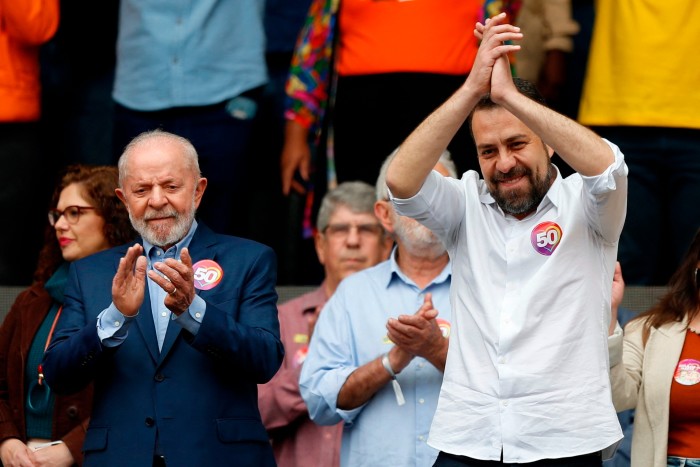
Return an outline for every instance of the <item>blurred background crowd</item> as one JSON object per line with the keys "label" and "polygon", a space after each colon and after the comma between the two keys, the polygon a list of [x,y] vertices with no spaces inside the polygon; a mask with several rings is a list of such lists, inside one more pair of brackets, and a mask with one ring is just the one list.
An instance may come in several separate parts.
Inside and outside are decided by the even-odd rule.
{"label": "blurred background crowd", "polygon": [[[700,18],[695,2],[678,2],[673,9],[659,1],[607,0],[476,0],[466,1],[322,0],[160,1],[126,0],[0,0],[0,208],[6,220],[0,253],[0,285],[29,285],[36,264],[52,188],[61,169],[73,163],[113,165],[128,140],[143,130],[159,127],[186,137],[199,149],[203,175],[209,179],[208,198],[199,210],[199,218],[218,231],[246,237],[271,245],[279,260],[278,284],[319,284],[324,275],[314,252],[312,227],[322,194],[340,182],[359,179],[373,184],[382,160],[436,107],[465,80],[478,45],[472,33],[474,22],[503,9],[524,31],[523,51],[513,59],[513,72],[536,83],[552,107],[619,144],[630,168],[629,209],[619,254],[628,285],[665,285],[700,222],[700,211],[694,207],[700,196],[700,93],[696,84],[700,69],[691,59],[700,31],[685,26]],[[459,172],[478,168],[470,136],[465,131],[452,142],[450,150]],[[564,176],[571,171],[557,160]]]}

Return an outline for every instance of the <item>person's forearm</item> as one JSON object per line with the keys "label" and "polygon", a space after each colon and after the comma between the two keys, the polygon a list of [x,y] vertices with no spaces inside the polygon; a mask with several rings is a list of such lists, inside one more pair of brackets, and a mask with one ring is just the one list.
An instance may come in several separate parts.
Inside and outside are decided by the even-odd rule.
{"label": "person's forearm", "polygon": [[457,91],[440,107],[418,126],[401,145],[387,172],[387,184],[393,195],[399,198],[409,198],[416,194],[448,145],[480,98],[477,92],[464,85]]}
{"label": "person's forearm", "polygon": [[356,369],[347,379],[341,388],[337,400],[337,408],[343,410],[351,410],[359,407],[371,399],[374,394],[388,383],[390,382],[391,378],[389,374],[383,366],[381,360],[381,356]]}
{"label": "person's forearm", "polygon": [[[373,395],[393,379],[382,362],[383,355],[356,369],[347,379],[341,388],[339,392],[336,405],[338,409],[345,410],[351,410],[359,407],[369,401]],[[413,356],[395,346],[387,353],[388,363],[395,375],[399,373],[411,362]]]}
{"label": "person's forearm", "polygon": [[611,149],[600,137],[590,130],[565,116],[558,113],[538,103],[519,93],[513,92],[503,98],[500,104],[517,117],[539,136],[577,172],[585,176],[593,176],[602,174],[614,161],[614,155]]}
{"label": "person's forearm", "polygon": [[425,357],[437,370],[444,373],[449,342],[448,338],[441,338],[441,340],[434,350],[431,354]]}

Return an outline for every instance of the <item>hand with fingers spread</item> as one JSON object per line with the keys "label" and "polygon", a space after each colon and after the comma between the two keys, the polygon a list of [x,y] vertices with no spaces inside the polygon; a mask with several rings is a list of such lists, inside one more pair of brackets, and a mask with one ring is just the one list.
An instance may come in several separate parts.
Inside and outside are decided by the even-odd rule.
{"label": "hand with fingers spread", "polygon": [[401,315],[395,319],[391,318],[387,323],[388,337],[400,348],[411,355],[423,357],[440,370],[444,369],[448,341],[444,337],[436,321],[438,312],[433,306],[431,293],[426,293],[424,303],[414,315]]}
{"label": "hand with fingers spread", "polygon": [[168,294],[165,299],[164,304],[173,313],[178,316],[188,309],[195,297],[194,278],[192,266],[192,260],[187,248],[183,248],[180,256],[180,260],[169,258],[162,262],[158,262],[153,265],[155,270],[148,271],[148,277],[164,290]]}
{"label": "hand with fingers spread", "polygon": [[112,283],[112,300],[116,308],[125,316],[135,316],[138,312],[144,299],[145,289],[145,279],[147,264],[146,258],[142,256],[143,248],[139,243],[129,248],[125,256],[120,259],[118,268]]}

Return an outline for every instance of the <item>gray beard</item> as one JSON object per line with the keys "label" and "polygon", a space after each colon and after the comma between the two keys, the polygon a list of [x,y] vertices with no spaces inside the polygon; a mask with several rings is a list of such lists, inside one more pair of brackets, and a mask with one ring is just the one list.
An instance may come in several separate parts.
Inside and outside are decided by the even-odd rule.
{"label": "gray beard", "polygon": [[147,222],[147,217],[156,217],[164,215],[162,211],[156,211],[146,214],[143,218],[135,219],[129,211],[129,217],[133,227],[140,235],[145,240],[151,244],[162,248],[163,247],[173,245],[185,237],[193,223],[195,213],[194,200],[192,206],[187,214],[183,215],[174,210],[165,212],[166,215],[173,215],[175,219],[175,223],[170,229],[154,228],[150,227]]}
{"label": "gray beard", "polygon": [[394,233],[398,241],[400,241],[404,248],[414,256],[437,258],[446,252],[445,246],[442,242],[431,230],[414,220],[412,222],[407,218],[399,216],[394,213]]}

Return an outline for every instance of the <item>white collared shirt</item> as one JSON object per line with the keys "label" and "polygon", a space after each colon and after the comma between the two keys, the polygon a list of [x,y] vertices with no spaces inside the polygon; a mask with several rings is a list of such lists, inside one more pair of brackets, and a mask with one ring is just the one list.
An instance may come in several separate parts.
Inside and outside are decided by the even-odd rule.
{"label": "white collared shirt", "polygon": [[503,460],[507,463],[524,463],[546,458],[561,458],[599,451],[617,442],[623,436],[611,401],[607,349],[611,288],[619,236],[624,223],[627,194],[627,168],[619,149],[610,143],[616,161],[600,176],[585,177],[575,174],[563,181],[559,173],[535,213],[520,221],[502,212],[475,171],[468,171],[459,181],[431,173],[418,194],[408,200],[392,199],[398,212],[418,219],[444,240],[452,260],[453,276],[451,291],[453,330],[438,407],[431,429],[429,444],[444,452],[488,460]]}

